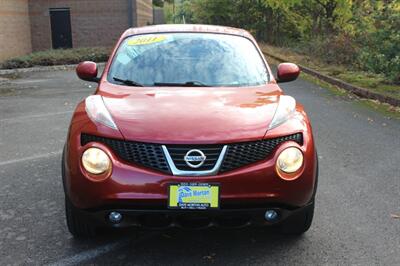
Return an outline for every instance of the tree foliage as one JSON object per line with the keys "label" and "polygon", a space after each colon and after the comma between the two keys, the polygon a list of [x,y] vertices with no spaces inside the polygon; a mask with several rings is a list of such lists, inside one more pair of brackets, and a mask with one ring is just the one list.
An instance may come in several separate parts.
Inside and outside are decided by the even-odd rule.
{"label": "tree foliage", "polygon": [[173,19],[177,22],[181,22],[184,17],[186,23],[198,23],[224,25],[244,28],[248,30],[260,40],[276,45],[293,47],[300,51],[313,54],[329,63],[345,64],[365,70],[386,75],[393,82],[400,84],[400,0],[258,0],[175,0],[178,4]]}

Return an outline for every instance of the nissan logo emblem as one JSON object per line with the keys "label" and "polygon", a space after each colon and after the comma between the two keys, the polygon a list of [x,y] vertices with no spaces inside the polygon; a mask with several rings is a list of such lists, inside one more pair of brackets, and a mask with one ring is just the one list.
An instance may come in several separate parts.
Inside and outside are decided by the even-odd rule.
{"label": "nissan logo emblem", "polygon": [[189,150],[184,157],[184,160],[189,167],[194,168],[198,168],[203,165],[206,159],[206,157],[204,153],[200,150],[196,149],[191,149],[193,150]]}

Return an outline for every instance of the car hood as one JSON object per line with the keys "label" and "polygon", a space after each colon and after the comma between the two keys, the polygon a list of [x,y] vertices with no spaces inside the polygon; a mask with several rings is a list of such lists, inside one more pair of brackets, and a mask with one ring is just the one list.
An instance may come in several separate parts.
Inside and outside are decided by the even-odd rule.
{"label": "car hood", "polygon": [[107,91],[98,91],[103,97],[105,104],[125,139],[129,140],[170,144],[189,143],[223,143],[247,141],[263,138],[274,115],[281,92],[280,88],[275,84],[253,87],[230,87],[214,88],[180,87],[152,87],[144,88],[113,86],[113,90],[110,86]]}

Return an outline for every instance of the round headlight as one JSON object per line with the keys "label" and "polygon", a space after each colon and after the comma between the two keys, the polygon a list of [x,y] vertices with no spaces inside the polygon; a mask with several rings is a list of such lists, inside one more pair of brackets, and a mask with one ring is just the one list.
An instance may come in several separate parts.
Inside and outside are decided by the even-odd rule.
{"label": "round headlight", "polygon": [[294,147],[289,147],[282,151],[279,155],[277,161],[277,168],[281,171],[285,173],[293,173],[299,170],[303,164],[303,154],[298,148]]}
{"label": "round headlight", "polygon": [[110,159],[106,153],[102,150],[98,148],[89,148],[83,153],[82,158],[82,164],[85,170],[92,174],[98,175],[103,173],[107,171],[111,168],[111,163]]}

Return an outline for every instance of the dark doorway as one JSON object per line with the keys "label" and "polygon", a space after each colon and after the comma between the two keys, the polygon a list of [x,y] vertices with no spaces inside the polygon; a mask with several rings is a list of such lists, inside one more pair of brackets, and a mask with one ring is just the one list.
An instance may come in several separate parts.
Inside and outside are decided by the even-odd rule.
{"label": "dark doorway", "polygon": [[60,9],[50,9],[50,16],[52,36],[52,43],[53,49],[64,48],[72,48],[72,36],[71,29],[70,12],[69,8],[64,8]]}

